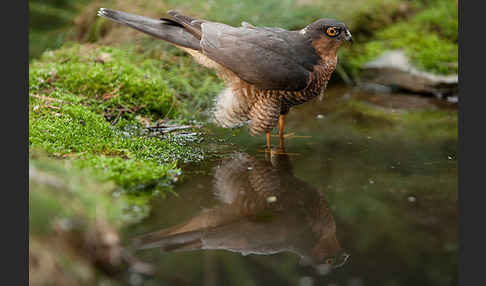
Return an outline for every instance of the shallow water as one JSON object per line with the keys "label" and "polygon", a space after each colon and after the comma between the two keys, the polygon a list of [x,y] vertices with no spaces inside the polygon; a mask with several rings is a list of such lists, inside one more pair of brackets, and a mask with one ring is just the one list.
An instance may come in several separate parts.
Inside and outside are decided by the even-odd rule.
{"label": "shallow water", "polygon": [[[146,278],[134,273],[129,278],[133,285],[342,285],[350,286],[371,285],[457,285],[457,114],[454,106],[432,99],[414,96],[363,93],[340,87],[329,88],[324,100],[305,104],[292,110],[287,119],[285,152],[274,147],[272,154],[264,153],[264,136],[250,137],[245,129],[236,132],[214,127],[209,130],[209,136],[228,139],[219,146],[221,157],[183,168],[184,177],[175,189],[178,195],[153,200],[151,216],[126,231],[127,245],[138,247],[136,257],[155,266],[155,276]],[[278,145],[278,137],[272,137],[272,145]]]}

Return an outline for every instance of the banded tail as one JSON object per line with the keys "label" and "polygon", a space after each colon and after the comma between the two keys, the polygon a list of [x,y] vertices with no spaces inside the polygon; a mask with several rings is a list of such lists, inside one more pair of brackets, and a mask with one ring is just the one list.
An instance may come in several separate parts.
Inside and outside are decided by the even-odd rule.
{"label": "banded tail", "polygon": [[168,14],[170,18],[155,19],[119,11],[103,8],[99,8],[97,15],[121,24],[123,24],[142,32],[179,46],[199,51],[201,50],[200,43],[200,29],[201,21],[182,15],[174,11],[169,11]]}

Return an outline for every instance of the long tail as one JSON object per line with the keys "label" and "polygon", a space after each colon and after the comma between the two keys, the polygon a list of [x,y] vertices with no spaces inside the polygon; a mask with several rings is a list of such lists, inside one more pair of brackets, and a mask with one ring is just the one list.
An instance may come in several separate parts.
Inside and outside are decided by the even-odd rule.
{"label": "long tail", "polygon": [[100,8],[97,15],[125,25],[126,25],[142,32],[176,45],[200,51],[201,50],[200,41],[194,34],[194,30],[188,30],[187,26],[169,19],[163,19],[157,20],[142,16],[104,8]]}

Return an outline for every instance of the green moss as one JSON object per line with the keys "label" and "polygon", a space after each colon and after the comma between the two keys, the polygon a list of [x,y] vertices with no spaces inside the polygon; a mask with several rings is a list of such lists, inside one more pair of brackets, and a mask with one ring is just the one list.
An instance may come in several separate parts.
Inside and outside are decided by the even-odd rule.
{"label": "green moss", "polygon": [[214,72],[200,66],[189,56],[164,43],[153,41],[136,50],[132,45],[125,45],[119,48],[100,46],[84,46],[76,44],[68,44],[62,49],[44,54],[41,59],[32,63],[30,71],[30,92],[42,92],[51,97],[58,97],[61,91],[64,98],[73,91],[77,92],[68,99],[82,102],[96,112],[103,112],[113,120],[120,114],[122,117],[133,119],[135,114],[149,117],[154,120],[164,118],[176,118],[185,120],[200,119],[201,112],[209,109],[214,96],[222,87],[222,81],[217,78]]}
{"label": "green moss", "polygon": [[[431,11],[438,12],[435,9],[427,10],[420,14],[409,23],[401,23],[393,26],[377,34],[377,38],[383,41],[387,49],[404,49],[414,62],[422,68],[426,70],[442,74],[457,72],[457,66],[451,66],[451,63],[457,63],[458,56],[457,33],[455,42],[443,36],[438,33],[434,33],[432,29],[433,25],[427,25],[420,16],[426,15]],[[440,16],[447,17],[445,14]]]}
{"label": "green moss", "polygon": [[189,111],[181,112],[183,106],[173,97],[177,92],[170,83],[178,67],[170,67],[168,72],[161,67],[161,63],[151,59],[145,59],[134,51],[107,47],[72,45],[68,45],[58,51],[47,53],[31,64],[29,74],[29,145],[31,150],[42,150],[53,156],[65,159],[78,169],[90,170],[94,176],[102,180],[111,180],[125,193],[130,193],[130,196],[143,190],[151,190],[143,200],[138,195],[134,201],[136,205],[145,203],[154,192],[163,194],[171,191],[171,187],[180,174],[178,163],[189,160],[197,161],[202,157],[201,148],[191,145],[191,140],[180,138],[174,135],[154,136],[139,122],[140,117],[147,121],[173,120]]}
{"label": "green moss", "polygon": [[[147,62],[154,63],[157,70],[164,73],[164,78],[167,82],[167,85],[173,90],[179,109],[180,114],[179,119],[185,122],[194,119],[206,119],[208,116],[207,112],[211,109],[213,100],[216,95],[223,87],[223,81],[217,77],[214,71],[200,65],[187,53],[165,42],[149,38],[145,38],[137,48],[136,52],[139,53],[141,58],[148,59]],[[120,49],[126,49],[132,46],[121,45]]]}
{"label": "green moss", "polygon": [[89,151],[95,153],[108,153],[116,151],[111,140],[115,138],[114,132],[110,127],[109,123],[105,121],[102,115],[96,114],[91,111],[87,108],[82,106],[70,106],[68,105],[57,108],[57,112],[42,109],[39,113],[31,109],[29,121],[29,143],[31,147],[40,147],[52,154],[60,156],[72,153],[77,153]]}
{"label": "green moss", "polygon": [[444,74],[457,73],[458,67],[458,46],[457,42],[458,24],[458,9],[456,1],[435,0],[428,4],[427,7],[408,19],[379,30],[375,32],[371,39],[361,44],[357,43],[353,48],[343,50],[341,54],[344,64],[353,75],[356,76],[365,63],[377,57],[387,50],[400,49],[404,50],[415,65],[424,70],[440,74]]}
{"label": "green moss", "polygon": [[435,0],[429,8],[416,15],[413,21],[413,25],[421,26],[428,31],[432,31],[437,33],[440,37],[453,42],[457,43],[458,37],[458,6],[457,1],[453,1]]}
{"label": "green moss", "polygon": [[31,148],[40,148],[51,154],[61,157],[70,158],[76,166],[93,170],[98,172],[100,178],[113,180],[119,185],[127,189],[132,189],[141,184],[151,183],[155,180],[163,181],[162,190],[168,189],[178,172],[176,165],[176,154],[183,152],[182,147],[165,140],[155,138],[131,136],[124,136],[117,128],[112,126],[100,115],[93,112],[82,106],[64,106],[54,114],[50,111],[36,112],[32,110],[29,122],[29,143]]}
{"label": "green moss", "polygon": [[418,10],[423,9],[423,1],[382,0],[369,0],[367,1],[363,1],[363,5],[356,5],[358,7],[348,12],[346,24],[352,32],[354,41],[359,42],[366,42],[372,39],[376,32],[390,26],[399,21],[405,20],[418,11]]}
{"label": "green moss", "polygon": [[171,186],[171,183],[177,181],[177,177],[180,173],[180,172],[175,163],[167,164],[160,164],[156,162],[148,160],[126,159],[118,157],[109,157],[102,155],[100,156],[84,156],[82,160],[77,160],[74,165],[84,168],[89,168],[99,173],[102,173],[105,178],[112,180],[118,184],[126,187],[132,190],[138,190],[142,188],[150,187],[159,181],[167,188]]}
{"label": "green moss", "polygon": [[103,112],[115,115],[120,112],[125,116],[130,116],[135,109],[138,114],[149,115],[153,117],[168,115],[169,110],[174,103],[173,90],[169,89],[163,73],[159,72],[157,63],[152,60],[144,60],[132,51],[127,51],[106,47],[83,47],[79,45],[68,45],[67,47],[54,52],[44,54],[40,61],[35,61],[31,66],[29,74],[30,78],[29,84],[30,92],[42,92],[48,96],[57,98],[64,97],[66,93],[74,94],[83,104],[98,112]]}

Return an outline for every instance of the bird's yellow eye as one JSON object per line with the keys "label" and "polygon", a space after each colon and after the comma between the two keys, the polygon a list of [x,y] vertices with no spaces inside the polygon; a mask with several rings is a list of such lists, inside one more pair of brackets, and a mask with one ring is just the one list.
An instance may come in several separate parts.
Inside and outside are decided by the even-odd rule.
{"label": "bird's yellow eye", "polygon": [[338,34],[338,30],[337,29],[333,27],[329,27],[326,32],[327,34],[328,35],[332,37],[337,35]]}
{"label": "bird's yellow eye", "polygon": [[327,258],[325,261],[326,264],[333,264],[334,263],[334,259],[332,258]]}

